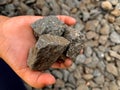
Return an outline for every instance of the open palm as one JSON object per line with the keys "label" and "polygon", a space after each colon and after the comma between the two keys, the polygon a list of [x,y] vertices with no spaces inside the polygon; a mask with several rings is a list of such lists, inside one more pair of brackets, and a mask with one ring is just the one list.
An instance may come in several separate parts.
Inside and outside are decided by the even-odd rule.
{"label": "open palm", "polygon": [[[27,60],[29,49],[35,45],[36,41],[34,37],[33,32],[30,26],[30,25],[38,19],[42,18],[44,17],[36,16],[19,16],[17,17],[9,18],[5,20],[0,25],[1,29],[0,30],[0,54],[1,58],[3,58],[6,63],[17,73],[17,75],[30,85],[34,87],[41,88],[44,86],[49,85],[55,83],[55,78],[49,73],[47,73],[36,71],[31,70],[27,65]],[[52,67],[57,68],[65,68],[71,65],[72,64],[71,60],[67,59],[66,60],[64,63],[56,63],[52,65]],[[56,16],[65,23],[69,25],[75,24],[75,20],[72,18],[68,16]]]}

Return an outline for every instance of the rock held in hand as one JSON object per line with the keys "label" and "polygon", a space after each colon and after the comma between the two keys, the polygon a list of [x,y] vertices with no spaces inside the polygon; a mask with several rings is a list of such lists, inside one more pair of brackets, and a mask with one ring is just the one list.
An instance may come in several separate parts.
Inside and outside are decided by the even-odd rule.
{"label": "rock held in hand", "polygon": [[51,34],[44,34],[46,35],[42,35],[40,36],[38,41],[34,47],[30,49],[29,55],[28,58],[28,62],[27,62],[30,68],[34,70],[45,70],[49,68],[59,57],[64,51],[69,44],[70,42],[66,39],[62,37],[50,35]]}

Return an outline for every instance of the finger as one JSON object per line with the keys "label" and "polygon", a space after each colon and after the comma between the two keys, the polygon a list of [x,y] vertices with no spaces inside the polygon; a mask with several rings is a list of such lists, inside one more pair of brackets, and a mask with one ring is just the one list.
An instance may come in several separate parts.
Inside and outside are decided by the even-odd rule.
{"label": "finger", "polygon": [[27,83],[31,86],[37,88],[44,88],[42,87],[47,86],[55,83],[55,79],[51,74],[47,73],[40,72],[31,70],[28,68],[24,69],[17,70],[17,74]]}
{"label": "finger", "polygon": [[54,68],[67,68],[71,66],[72,65],[72,61],[70,59],[66,59],[64,63],[55,62],[51,67]]}
{"label": "finger", "polygon": [[74,25],[76,22],[77,21],[73,18],[69,16],[62,15],[58,15],[57,17],[66,24],[70,25]]}
{"label": "finger", "polygon": [[[22,21],[28,23],[27,24],[27,25],[31,24],[36,21],[36,20],[41,19],[44,17],[42,16],[30,16],[26,15],[28,16],[17,16],[22,20],[22,19],[25,21]],[[56,16],[62,21],[67,24],[70,25],[74,25],[76,22],[77,21],[73,18],[69,16],[61,15]],[[23,18],[24,18],[25,19],[23,19]]]}

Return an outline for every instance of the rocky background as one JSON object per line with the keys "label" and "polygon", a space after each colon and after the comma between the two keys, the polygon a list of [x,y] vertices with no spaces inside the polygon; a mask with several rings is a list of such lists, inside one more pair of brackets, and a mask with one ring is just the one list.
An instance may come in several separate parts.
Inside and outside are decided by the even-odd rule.
{"label": "rocky background", "polygon": [[31,87],[26,85],[26,87],[30,90],[120,90],[120,0],[0,0],[0,14],[8,16],[29,15],[57,15],[59,14],[72,16],[72,17],[76,18],[77,22],[73,27],[77,30],[85,34],[87,41],[85,44],[85,47],[82,54],[81,52],[76,58],[76,60],[70,68],[63,70],[55,69],[51,69],[47,71],[50,72],[55,76],[57,81],[54,85],[46,87],[42,89],[35,89]]}

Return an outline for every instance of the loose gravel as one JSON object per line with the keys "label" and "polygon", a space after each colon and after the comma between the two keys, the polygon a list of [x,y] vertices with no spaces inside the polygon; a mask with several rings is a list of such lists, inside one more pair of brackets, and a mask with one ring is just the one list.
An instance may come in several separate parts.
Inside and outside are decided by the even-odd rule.
{"label": "loose gravel", "polygon": [[51,15],[68,15],[74,17],[77,21],[76,25],[71,26],[76,30],[85,34],[86,38],[85,47],[83,50],[83,52],[78,55],[70,68],[62,70],[60,69],[50,69],[46,71],[49,72],[55,76],[56,78],[56,82],[54,85],[48,86],[42,89],[36,89],[31,87],[27,85],[25,86],[30,90],[120,90],[120,0],[0,0],[0,14],[8,16],[31,15],[42,15],[46,16]]}

